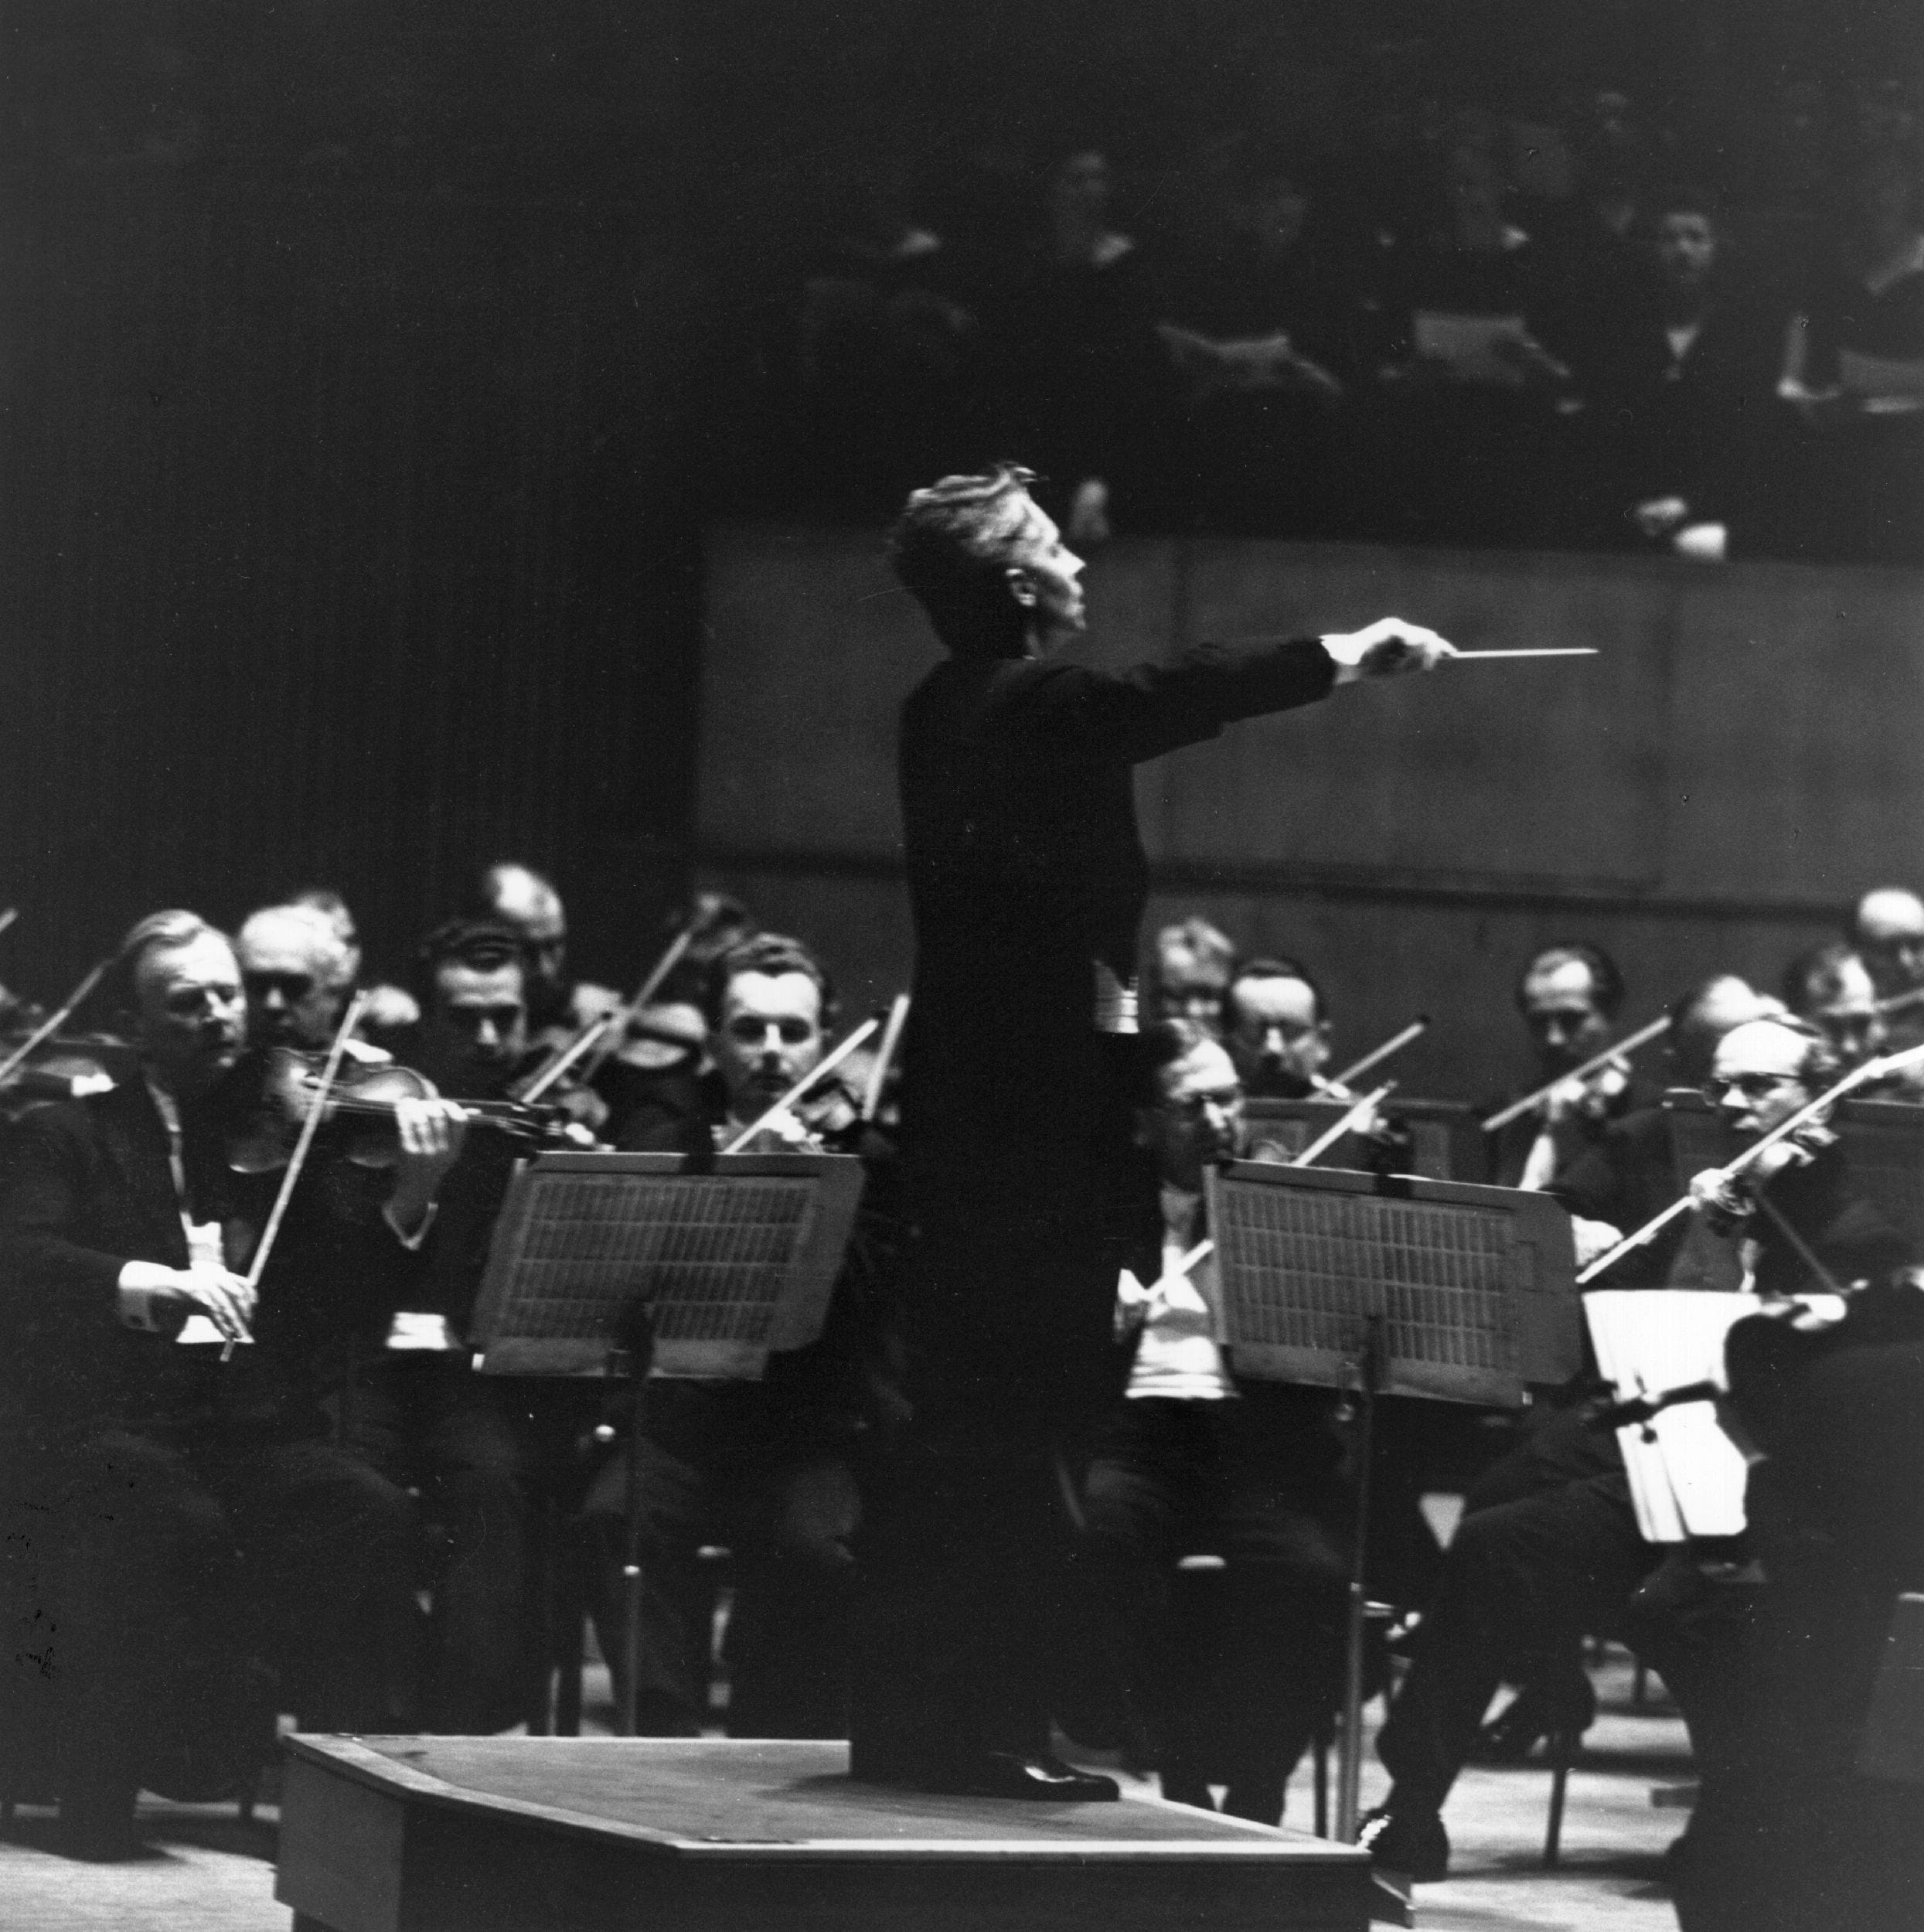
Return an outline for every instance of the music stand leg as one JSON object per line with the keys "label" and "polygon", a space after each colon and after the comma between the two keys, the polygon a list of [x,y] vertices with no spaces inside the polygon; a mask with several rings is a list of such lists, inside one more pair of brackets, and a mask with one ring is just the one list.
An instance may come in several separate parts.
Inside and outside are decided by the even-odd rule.
{"label": "music stand leg", "polygon": [[631,1379],[630,1426],[625,1491],[624,1559],[621,1571],[620,1647],[621,1670],[618,1695],[617,1732],[629,1737],[635,1735],[640,1641],[642,1578],[640,1556],[642,1538],[642,1483],[641,1452],[646,1374],[645,1364],[638,1364]]}
{"label": "music stand leg", "polygon": [[1342,1842],[1355,1842],[1360,1822],[1360,1787],[1362,1752],[1362,1715],[1367,1601],[1366,1569],[1374,1446],[1374,1402],[1381,1355],[1381,1317],[1369,1317],[1364,1348],[1360,1361],[1354,1437],[1357,1474],[1350,1579],[1348,1591],[1343,1729],[1340,1737],[1336,1838]]}

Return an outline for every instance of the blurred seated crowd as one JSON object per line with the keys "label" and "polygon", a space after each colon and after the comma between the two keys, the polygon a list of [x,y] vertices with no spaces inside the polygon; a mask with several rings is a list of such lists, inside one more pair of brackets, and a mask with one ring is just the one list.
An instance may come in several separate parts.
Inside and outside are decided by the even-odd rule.
{"label": "blurred seated crowd", "polygon": [[968,469],[1020,447],[1044,473],[1058,521],[1079,545],[1117,533],[1190,533],[1904,563],[1924,553],[1924,186],[1915,104],[1894,83],[1831,104],[1801,97],[1803,174],[1793,186],[1720,176],[1721,150],[1655,124],[1618,93],[1501,112],[1445,101],[1374,110],[1343,145],[1318,151],[1245,130],[1216,136],[1153,171],[1123,145],[1059,145],[1045,156],[878,170],[824,220],[822,243],[715,353],[702,423],[716,496],[725,507],[867,514],[891,506],[917,477]]}
{"label": "blurred seated crowd", "polygon": [[[200,1799],[250,1789],[282,1717],[312,1729],[471,1733],[564,1727],[584,1611],[644,1733],[845,1736],[868,1518],[905,1417],[900,1307],[915,1283],[915,1232],[901,1215],[893,1072],[873,1041],[802,1099],[839,1031],[834,981],[820,954],[713,895],[697,901],[642,999],[577,980],[553,882],[507,862],[489,867],[419,948],[410,986],[370,983],[341,897],[312,889],[252,911],[230,936],[186,910],[150,913],[131,928],[97,997],[0,1081],[0,1600],[10,1654],[0,1685],[0,1798],[60,1804],[62,1842],[76,1856],[117,1859],[138,1847],[140,1790]],[[1755,1546],[1680,1549],[1646,1541],[1589,1379],[1516,1413],[1388,1401],[1378,1449],[1369,1588],[1403,1611],[1408,1661],[1381,1743],[1395,1785],[1366,1835],[1379,1862],[1417,1879],[1447,1872],[1444,1807],[1462,1764],[1589,1723],[1580,1639],[1617,1636],[1660,1671],[1691,1726],[1706,1794],[1674,1867],[1685,1928],[1776,1924],[1727,1891],[1753,1834],[1798,1849],[1798,1872],[1885,1883],[1915,1819],[1796,1731],[1790,1750],[1751,1729],[1757,1711],[1813,1712],[1854,1739],[1895,1590],[1924,1586],[1924,1499],[1900,1451],[1924,1328],[1913,1233],[1841,1189],[1836,1157],[1820,1142],[1748,1195],[1710,1188],[1615,1277],[1620,1286],[1755,1284],[1827,1348],[1830,1327],[1901,1392],[1801,1435],[1769,1405],[1805,1389],[1807,1366],[1768,1358],[1745,1384],[1786,1485],[1816,1444],[1887,1458],[1881,1483],[1852,1462],[1824,1479],[1824,1555],[1811,1567],[1807,1498],[1756,1523]],[[1205,918],[1164,927],[1146,963],[1135,1181],[1117,1205],[1115,1402],[1064,1481],[1055,1714],[1071,1739],[1158,1773],[1170,1797],[1275,1822],[1296,1764],[1334,1722],[1357,1470],[1336,1392],[1252,1379],[1217,1344],[1215,1264],[1197,1249],[1210,1165],[1264,1147],[1263,1108],[1306,1102],[1348,1130],[1332,1165],[1414,1173],[1408,1126],[1340,1077],[1370,1042],[1342,1035],[1341,963],[1248,956]],[[519,1159],[540,1147],[673,1152],[822,1150],[860,1160],[867,1191],[820,1337],[748,1382],[654,1378],[638,1408],[618,1384],[474,1373],[489,1246]],[[1519,962],[1514,994],[1537,1078],[1501,1131],[1476,1135],[1492,1096],[1473,1093],[1471,1178],[1546,1192],[1568,1210],[1579,1262],[1602,1255],[1679,1190],[1661,1092],[1691,1090],[1741,1146],[1868,1061],[1924,1039],[1924,899],[1881,888],[1765,990],[1717,969],[1674,997],[1660,1054],[1612,1051],[1651,1002],[1594,943],[1558,943]],[[301,1147],[312,1078],[332,1051],[359,1101]],[[1916,1068],[1870,1067],[1867,1093],[1913,1105],[1924,1095]],[[1446,1551],[1422,1507],[1436,1494],[1465,1498]],[[1762,1600],[1720,1586],[1759,1555],[1771,1580]],[[28,1041],[39,1013],[10,1000],[0,1033]],[[1222,1577],[1200,1594],[1181,1563],[1200,1555]],[[1841,1325],[1810,1289],[1844,1290]]]}

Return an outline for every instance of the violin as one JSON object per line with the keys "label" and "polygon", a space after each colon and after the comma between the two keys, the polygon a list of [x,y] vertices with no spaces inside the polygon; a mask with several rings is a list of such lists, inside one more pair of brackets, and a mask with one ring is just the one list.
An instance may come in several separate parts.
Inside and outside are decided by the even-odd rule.
{"label": "violin", "polygon": [[[227,1144],[229,1166],[240,1173],[270,1172],[286,1165],[320,1087],[325,1055],[279,1047],[265,1056],[257,1102],[238,1123]],[[354,1165],[375,1169],[393,1165],[399,1153],[393,1122],[400,1102],[440,1098],[438,1090],[426,1076],[405,1065],[344,1064],[322,1103],[322,1123],[348,1130],[343,1157]],[[568,1136],[569,1117],[563,1107],[505,1099],[478,1099],[459,1102],[470,1123],[508,1133],[536,1145],[574,1144]]]}

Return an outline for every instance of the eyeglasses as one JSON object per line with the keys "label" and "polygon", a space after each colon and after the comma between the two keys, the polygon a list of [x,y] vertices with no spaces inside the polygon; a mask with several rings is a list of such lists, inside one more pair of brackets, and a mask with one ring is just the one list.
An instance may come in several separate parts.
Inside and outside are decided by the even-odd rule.
{"label": "eyeglasses", "polygon": [[1784,1085],[1800,1084],[1795,1075],[1750,1073],[1719,1078],[1714,1076],[1704,1082],[1701,1090],[1705,1100],[1713,1106],[1721,1105],[1726,1094],[1733,1092],[1748,1102],[1756,1102],[1769,1098]]}

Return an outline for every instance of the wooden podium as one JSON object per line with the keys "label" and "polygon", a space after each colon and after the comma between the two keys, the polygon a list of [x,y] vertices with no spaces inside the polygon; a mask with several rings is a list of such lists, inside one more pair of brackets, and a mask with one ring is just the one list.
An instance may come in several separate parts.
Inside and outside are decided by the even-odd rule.
{"label": "wooden podium", "polygon": [[1164,1932],[1186,1925],[1217,1932],[1365,1932],[1372,1890],[1369,1859],[1359,1849],[1148,1797],[1078,1804],[944,1797],[856,1783],[846,1775],[847,1746],[836,1743],[707,1739],[297,1736],[288,1741],[275,1896],[293,1910],[295,1932]]}

